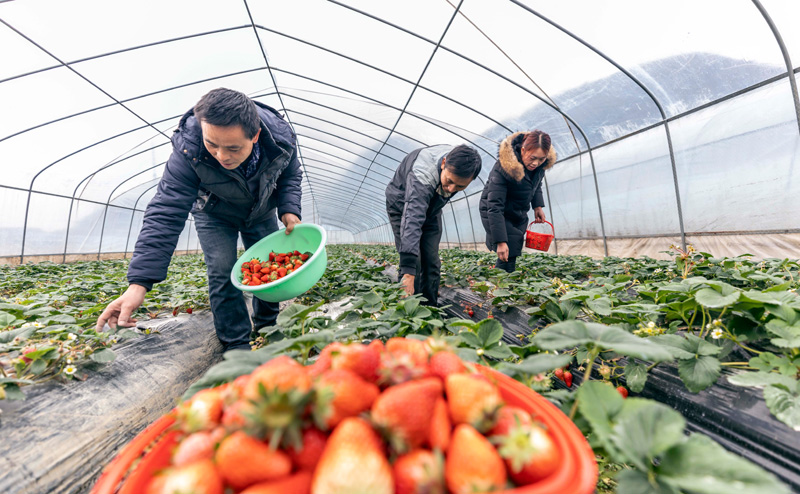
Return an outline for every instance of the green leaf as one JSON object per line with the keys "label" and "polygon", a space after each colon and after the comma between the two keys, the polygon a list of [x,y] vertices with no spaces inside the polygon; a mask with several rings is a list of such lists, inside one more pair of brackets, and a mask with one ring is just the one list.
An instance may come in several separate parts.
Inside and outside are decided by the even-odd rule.
{"label": "green leaf", "polygon": [[30,335],[37,331],[38,328],[34,326],[29,326],[27,327],[23,327],[17,328],[13,330],[8,331],[0,332],[0,343],[6,343],[11,342],[14,338],[19,337],[23,341],[27,339]]}
{"label": "green leaf", "polygon": [[756,372],[748,371],[744,371],[728,377],[728,381],[735,385],[745,387],[761,387],[775,385],[780,385],[789,390],[795,390],[797,382],[794,378],[776,373],[760,371]]}
{"label": "green leaf", "polygon": [[11,383],[13,384],[8,384],[3,386],[6,394],[6,399],[10,401],[17,400],[22,400],[26,399],[20,388],[18,384],[15,384]]}
{"label": "green leaf", "polygon": [[647,471],[655,458],[675,445],[684,440],[684,430],[686,423],[680,413],[654,401],[637,398],[625,399],[623,407],[618,415],[613,429],[612,440],[625,459],[643,471]]}
{"label": "green leaf", "polygon": [[[553,324],[542,330],[533,338],[533,342],[540,348],[548,350],[560,350],[573,348],[594,341],[585,323],[581,321],[572,320]],[[547,304],[548,308],[554,304]]]}
{"label": "green leaf", "polygon": [[726,295],[719,292],[712,288],[704,288],[695,293],[695,300],[701,305],[707,308],[720,308],[732,305],[740,298],[740,291],[734,291]]}
{"label": "green leaf", "polygon": [[30,371],[33,375],[40,375],[42,374],[47,370],[48,362],[42,359],[38,360],[34,360],[31,364]]}
{"label": "green leaf", "polygon": [[794,430],[800,432],[800,395],[796,392],[791,392],[776,386],[769,386],[764,389],[764,396],[766,405],[776,418],[790,427]]}
{"label": "green leaf", "polygon": [[644,388],[647,378],[647,371],[645,366],[641,364],[633,362],[629,362],[625,367],[624,370],[627,386],[634,392],[641,392]]}
{"label": "green leaf", "polygon": [[484,349],[484,355],[494,359],[502,360],[515,356],[511,350],[508,345],[505,345],[501,342],[496,345],[489,348]]}
{"label": "green leaf", "polygon": [[651,481],[646,472],[630,469],[624,469],[615,478],[618,484],[618,488],[616,490],[616,494],[681,494],[680,492],[668,485],[661,483],[657,477]]}
{"label": "green leaf", "polygon": [[665,347],[672,355],[676,359],[685,359],[694,358],[695,355],[686,339],[680,336],[668,334],[666,335],[660,335],[648,338],[648,340],[653,341]]}
{"label": "green leaf", "polygon": [[45,320],[49,323],[50,322],[65,324],[75,324],[76,320],[74,317],[67,314],[57,314],[57,315],[46,317],[42,319]]}
{"label": "green leaf", "polygon": [[668,484],[683,492],[698,494],[790,494],[789,488],[772,475],[750,462],[726,450],[706,436],[694,433],[685,441],[673,447],[664,454],[656,471],[658,480]]}
{"label": "green leaf", "polygon": [[112,350],[107,348],[104,348],[91,354],[90,357],[93,361],[100,363],[108,363],[114,361],[116,357],[116,355]]}
{"label": "green leaf", "polygon": [[410,316],[413,316],[420,304],[420,299],[412,298],[407,300],[403,303],[403,307],[406,314]]}
{"label": "green leaf", "polygon": [[775,345],[782,348],[796,348],[800,347],[800,326],[789,326],[786,322],[778,320],[773,320],[766,323],[766,328],[772,333],[779,337],[769,340]]}
{"label": "green leaf", "polygon": [[497,370],[510,376],[514,376],[522,374],[536,375],[569,365],[572,359],[570,354],[557,355],[553,354],[540,353],[526,357],[523,361],[514,364],[506,362],[502,362],[497,366]]}
{"label": "green leaf", "polygon": [[503,327],[499,321],[495,319],[485,319],[478,324],[478,331],[477,333],[478,337],[481,341],[484,348],[488,348],[501,340],[503,335]]}
{"label": "green leaf", "polygon": [[460,333],[459,334],[463,342],[469,346],[475,349],[481,348],[483,347],[482,342],[478,337],[478,336],[473,333],[464,331],[466,332]]}
{"label": "green leaf", "polygon": [[671,353],[662,347],[648,340],[638,337],[619,328],[595,323],[586,323],[582,321],[573,320],[554,324],[541,331],[534,337],[533,341],[538,347],[548,350],[559,350],[572,348],[582,345],[598,348],[602,351],[611,350],[621,354],[655,362],[673,359]]}
{"label": "green leaf", "polygon": [[624,399],[613,387],[608,384],[596,381],[587,381],[580,386],[577,391],[578,409],[583,417],[589,423],[596,438],[613,458],[619,458],[619,452],[612,440],[614,419],[624,406]]}
{"label": "green leaf", "polygon": [[586,301],[586,305],[594,312],[604,316],[608,316],[612,314],[612,304],[610,299],[606,297],[595,299],[590,299]]}
{"label": "green leaf", "polygon": [[721,368],[720,362],[717,358],[710,356],[699,356],[693,359],[683,359],[678,361],[678,368],[679,374],[685,385],[691,392],[696,393],[702,391],[716,382],[720,374]]}
{"label": "green leaf", "polygon": [[0,328],[5,328],[13,324],[17,319],[17,317],[13,315],[6,312],[0,312]]}

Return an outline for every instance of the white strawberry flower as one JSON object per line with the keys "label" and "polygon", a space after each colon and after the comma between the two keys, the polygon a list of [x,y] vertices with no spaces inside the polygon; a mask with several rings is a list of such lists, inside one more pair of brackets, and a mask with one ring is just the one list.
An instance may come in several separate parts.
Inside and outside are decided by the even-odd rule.
{"label": "white strawberry flower", "polygon": [[74,375],[77,370],[77,368],[73,365],[69,365],[65,367],[64,372],[66,374],[72,376],[70,375]]}
{"label": "white strawberry flower", "polygon": [[715,328],[711,333],[711,337],[714,339],[719,339],[723,334],[724,333],[722,329],[720,328]]}

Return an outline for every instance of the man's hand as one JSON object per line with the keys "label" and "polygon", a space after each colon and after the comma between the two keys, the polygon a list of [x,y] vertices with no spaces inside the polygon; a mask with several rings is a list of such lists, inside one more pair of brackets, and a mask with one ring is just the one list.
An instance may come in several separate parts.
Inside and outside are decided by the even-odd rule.
{"label": "man's hand", "polygon": [[287,235],[291,233],[296,225],[302,223],[299,217],[292,213],[286,213],[281,216],[281,222],[285,225],[286,229],[286,233]]}
{"label": "man's hand", "polygon": [[507,262],[509,255],[509,250],[507,242],[499,242],[496,247],[496,251],[499,259],[503,262]]}
{"label": "man's hand", "polygon": [[534,223],[544,223],[546,219],[544,211],[542,207],[538,207],[534,208],[535,218]]}
{"label": "man's hand", "polygon": [[124,294],[109,304],[98,319],[96,326],[96,331],[101,331],[107,321],[109,327],[114,328],[117,326],[128,327],[134,327],[137,321],[136,319],[131,319],[131,315],[143,302],[147,289],[141,285],[131,284]]}
{"label": "man's hand", "polygon": [[406,274],[402,276],[401,282],[406,294],[406,296],[410,296],[414,294],[414,290],[415,275]]}

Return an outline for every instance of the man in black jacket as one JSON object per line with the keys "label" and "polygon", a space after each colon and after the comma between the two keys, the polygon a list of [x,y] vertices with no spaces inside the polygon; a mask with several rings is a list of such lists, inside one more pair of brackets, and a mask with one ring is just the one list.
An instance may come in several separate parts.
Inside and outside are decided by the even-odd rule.
{"label": "man in black jacket", "polygon": [[166,279],[168,266],[189,213],[192,213],[207,266],[209,297],[217,335],[225,349],[249,349],[251,331],[275,323],[279,309],[278,304],[265,302],[254,297],[252,324],[242,294],[231,282],[230,274],[237,257],[237,244],[240,233],[246,249],[278,229],[276,211],[289,234],[300,221],[302,176],[297,158],[295,134],[277,111],[233,90],[221,88],[207,93],[181,120],[172,138],[173,149],[155,195],[145,211],[144,220],[128,271],[129,289],[106,307],[96,324],[99,330],[106,324],[133,327],[137,321],[130,316],[142,303],[146,293],[156,283]]}
{"label": "man in black jacket", "polygon": [[479,175],[481,168],[481,159],[477,150],[465,145],[437,145],[414,150],[400,163],[392,180],[386,188],[386,208],[394,234],[396,247],[400,255],[399,275],[407,295],[421,293],[430,305],[437,306],[441,264],[438,252],[442,231],[442,209],[455,193],[463,190]]}

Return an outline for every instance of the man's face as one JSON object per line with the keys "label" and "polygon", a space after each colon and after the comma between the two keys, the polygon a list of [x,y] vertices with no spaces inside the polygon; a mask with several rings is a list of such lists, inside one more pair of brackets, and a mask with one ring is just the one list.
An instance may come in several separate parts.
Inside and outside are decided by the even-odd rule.
{"label": "man's face", "polygon": [[451,170],[446,167],[446,158],[442,160],[441,171],[441,180],[442,188],[449,194],[453,194],[456,192],[463,191],[471,183],[473,179],[460,177],[454,174]]}
{"label": "man's face", "polygon": [[243,163],[251,153],[253,145],[257,142],[260,133],[260,129],[253,138],[248,139],[245,135],[243,128],[239,125],[229,126],[225,127],[213,125],[201,120],[201,126],[204,144],[209,153],[226,169],[233,170]]}

